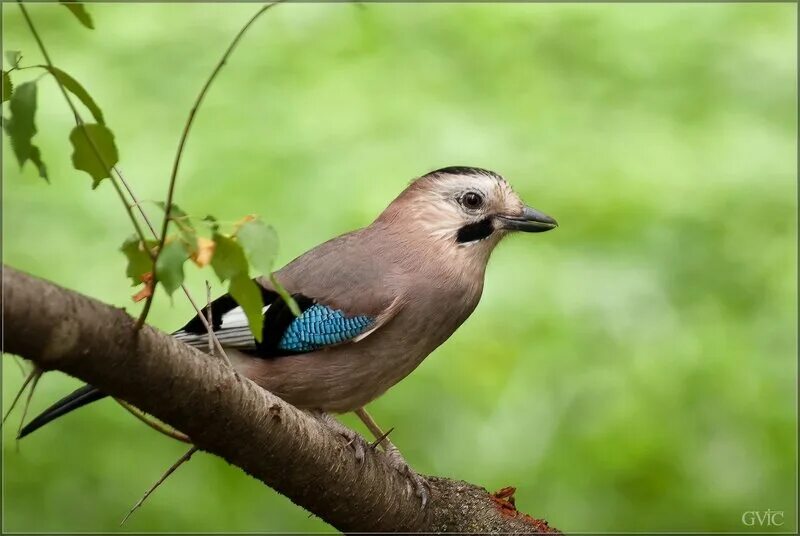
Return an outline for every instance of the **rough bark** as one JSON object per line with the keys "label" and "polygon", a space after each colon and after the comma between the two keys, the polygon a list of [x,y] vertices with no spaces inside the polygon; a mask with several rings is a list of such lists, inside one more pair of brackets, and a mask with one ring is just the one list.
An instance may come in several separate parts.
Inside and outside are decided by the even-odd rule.
{"label": "rough bark", "polygon": [[557,532],[544,521],[536,520],[516,510],[508,490],[491,496],[485,489],[460,481],[430,476],[431,502],[424,510],[400,474],[387,465],[381,452],[368,452],[363,463],[357,464],[351,450],[340,437],[314,419],[234,372],[222,363],[148,326],[135,331],[135,320],[124,311],[5,266],[3,268],[4,351],[27,358],[46,370],[59,370],[99,387],[105,392],[129,402],[187,434],[200,449],[221,456],[338,529],[347,532],[483,532],[522,533]]}

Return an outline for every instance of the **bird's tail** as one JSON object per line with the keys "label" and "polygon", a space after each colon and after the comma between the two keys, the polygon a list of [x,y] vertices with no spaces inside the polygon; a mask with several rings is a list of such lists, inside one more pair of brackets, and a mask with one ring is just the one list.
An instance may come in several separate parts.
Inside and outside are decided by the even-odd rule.
{"label": "bird's tail", "polygon": [[87,384],[55,403],[21,429],[18,435],[18,439],[23,438],[48,423],[74,410],[101,399],[108,396],[96,388]]}

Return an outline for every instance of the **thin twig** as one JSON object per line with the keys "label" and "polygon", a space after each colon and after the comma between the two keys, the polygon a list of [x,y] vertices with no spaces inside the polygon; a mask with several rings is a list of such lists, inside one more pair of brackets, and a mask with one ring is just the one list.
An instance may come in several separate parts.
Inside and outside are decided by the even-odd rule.
{"label": "thin twig", "polygon": [[128,183],[122,174],[121,168],[116,164],[113,169],[122,184],[138,210],[142,218],[145,222],[152,234],[154,238],[159,238],[151,221],[142,207],[141,203]]}
{"label": "thin twig", "polygon": [[144,413],[121,399],[115,398],[114,400],[138,419],[153,429],[164,435],[187,444],[193,444],[189,437],[184,434],[166,426],[157,421],[152,419]]}
{"label": "thin twig", "polygon": [[[245,24],[235,36],[201,89],[191,109],[180,138],[170,177],[164,209],[165,213],[162,224],[156,256],[160,254],[165,244],[173,203],[174,193],[178,171],[188,136],[199,108],[212,84],[241,39],[252,24],[265,12],[280,2],[274,2],[260,8]],[[148,297],[138,322],[143,323],[149,311],[151,303],[154,297],[157,283],[154,260],[153,277],[153,291]]]}
{"label": "thin twig", "polygon": [[26,371],[20,359],[16,356],[12,356],[14,361],[19,369],[24,378],[26,375]]}
{"label": "thin twig", "polygon": [[211,300],[211,286],[208,280],[205,281],[207,304],[206,308],[207,320],[208,344],[208,351],[209,355],[214,356],[215,350],[213,343],[214,335],[212,315]]}
{"label": "thin twig", "polygon": [[9,407],[7,412],[2,420],[3,426],[15,407],[22,395],[28,385],[37,373],[37,369],[34,368],[30,373],[25,379],[22,385],[15,396]]}
{"label": "thin twig", "polygon": [[127,520],[144,502],[155,489],[181,465],[189,460],[194,453],[199,449],[195,446],[193,446],[171,466],[167,470],[145,493],[124,517],[119,525],[122,526]]}
{"label": "thin twig", "polygon": [[393,427],[389,429],[379,437],[375,439],[375,440],[371,445],[370,443],[370,448],[374,450],[376,448],[380,445],[385,441],[388,441],[388,436],[393,432],[394,428],[395,427]]}
{"label": "thin twig", "polygon": [[201,320],[206,330],[210,330],[212,332],[215,345],[221,356],[228,365],[232,366],[231,362],[224,349],[213,330],[212,325],[206,318],[206,317],[194,301],[188,290],[184,285],[182,287],[187,298],[190,302],[197,313],[197,317]]}
{"label": "thin twig", "polygon": [[373,446],[381,445],[384,451],[394,447],[388,439],[388,435],[395,429],[393,427],[384,433],[375,421],[369,414],[364,407],[360,408],[355,410],[354,412],[370,431],[375,439]]}
{"label": "thin twig", "polygon": [[19,435],[24,425],[27,414],[34,392],[39,380],[42,375],[42,370],[36,367],[31,373],[33,377],[24,408],[23,409],[22,417],[21,417],[17,435]]}

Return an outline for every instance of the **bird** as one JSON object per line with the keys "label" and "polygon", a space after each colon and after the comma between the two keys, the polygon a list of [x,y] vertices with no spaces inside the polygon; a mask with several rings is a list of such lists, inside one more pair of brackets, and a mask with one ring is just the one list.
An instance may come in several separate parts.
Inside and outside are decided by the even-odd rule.
{"label": "bird", "polygon": [[[474,311],[482,295],[486,270],[491,253],[502,239],[517,232],[538,233],[557,228],[557,220],[523,203],[506,179],[497,173],[477,167],[453,166],[435,170],[414,179],[370,225],[341,235],[307,251],[273,274],[276,279],[293,297],[301,312],[297,317],[266,275],[255,278],[264,300],[262,341],[253,337],[243,310],[228,293],[211,302],[201,313],[206,319],[210,309],[211,327],[236,370],[265,389],[322,420],[355,447],[357,459],[363,459],[365,440],[331,416],[360,410],[410,374],[428,355],[445,342]],[[107,395],[87,384],[51,406],[21,430],[20,438],[63,415]],[[178,340],[203,350],[208,348],[207,328],[198,314],[172,335]],[[428,498],[427,481],[415,473],[393,445],[388,462],[408,477],[424,505]]]}

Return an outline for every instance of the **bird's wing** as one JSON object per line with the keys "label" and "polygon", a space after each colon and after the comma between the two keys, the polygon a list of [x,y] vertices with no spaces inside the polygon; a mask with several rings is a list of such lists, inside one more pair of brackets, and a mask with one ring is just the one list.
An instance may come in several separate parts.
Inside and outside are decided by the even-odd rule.
{"label": "bird's wing", "polygon": [[[297,258],[275,274],[276,278],[292,295],[302,311],[301,316],[295,317],[277,293],[268,278],[259,278],[255,280],[262,290],[264,325],[261,342],[257,342],[250,332],[245,314],[232,298],[226,295],[211,303],[211,312],[213,328],[222,345],[237,348],[243,352],[262,357],[271,357],[316,351],[334,345],[358,342],[375,332],[397,314],[404,302],[397,289],[396,267],[381,250],[383,244],[375,239],[366,228],[332,239]],[[207,348],[208,336],[202,321],[196,317],[173,336],[187,343],[202,348]]]}
{"label": "bird's wing", "polygon": [[[262,310],[264,321],[261,341],[256,341],[250,329],[247,318],[242,308],[227,294],[211,303],[211,315],[213,330],[218,340],[224,347],[235,348],[246,354],[265,358],[317,351],[327,347],[351,342],[356,343],[373,333],[393,317],[400,308],[401,301],[398,297],[380,312],[360,314],[343,310],[298,293],[292,294],[302,313],[296,317],[277,293],[269,289],[262,289],[265,304]],[[180,330],[172,334],[175,338],[187,344],[203,349],[208,347],[208,333],[202,320],[197,315]],[[209,313],[207,307],[200,312],[205,319]]]}

